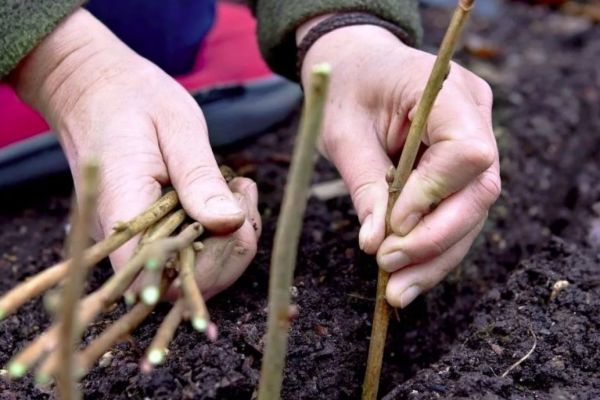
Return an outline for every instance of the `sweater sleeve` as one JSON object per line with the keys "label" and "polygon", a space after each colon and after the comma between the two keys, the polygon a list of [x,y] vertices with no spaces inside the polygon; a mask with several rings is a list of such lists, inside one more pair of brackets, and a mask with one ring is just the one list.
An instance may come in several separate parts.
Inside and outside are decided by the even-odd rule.
{"label": "sweater sleeve", "polygon": [[298,27],[308,20],[316,16],[328,13],[354,11],[366,12],[393,23],[403,29],[413,41],[417,45],[421,39],[422,33],[418,8],[418,0],[314,0],[292,1],[270,0],[248,0],[257,18],[258,24],[257,32],[261,53],[273,71],[291,79],[295,79],[296,50],[295,33]]}
{"label": "sweater sleeve", "polygon": [[0,79],[7,75],[40,41],[56,27],[63,18],[70,14],[84,2],[84,0],[0,0]]}

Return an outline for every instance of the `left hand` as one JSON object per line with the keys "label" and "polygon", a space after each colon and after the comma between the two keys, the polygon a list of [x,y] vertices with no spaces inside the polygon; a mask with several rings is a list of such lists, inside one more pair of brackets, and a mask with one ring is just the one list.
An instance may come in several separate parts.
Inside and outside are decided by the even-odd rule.
{"label": "left hand", "polygon": [[[172,185],[177,192],[182,206],[191,218],[201,223],[211,234],[197,260],[196,277],[204,296],[208,298],[225,289],[239,277],[254,257],[260,232],[260,217],[257,207],[257,189],[254,182],[246,178],[236,178],[227,184],[218,168],[209,143],[207,127],[202,112],[192,97],[174,80],[156,66],[132,51],[89,12],[79,9],[67,18],[34,49],[12,74],[11,81],[19,95],[42,113],[57,133],[74,177],[77,192],[81,164],[94,157],[98,160],[100,178],[93,236],[98,240],[111,234],[115,222],[129,220],[143,211],[159,197],[163,186]],[[138,242],[137,236],[109,255],[113,266],[117,271],[132,257]]]}
{"label": "left hand", "polygon": [[[393,208],[391,219],[393,233],[385,238],[385,218],[389,190],[384,176],[402,149],[417,104],[435,60],[434,56],[407,46],[386,30],[375,26],[361,25],[341,28],[322,36],[310,49],[303,64],[302,79],[306,86],[312,65],[326,61],[333,69],[323,133],[320,142],[321,153],[336,165],[349,190],[361,224],[359,243],[363,251],[376,255],[379,266],[392,274],[386,292],[387,301],[394,307],[405,307],[416,297],[439,283],[464,257],[483,225],[489,209],[500,193],[499,161],[491,120],[492,94],[488,84],[465,69],[454,63],[430,115],[423,141],[426,149]],[[298,42],[315,21],[309,21],[297,31]]]}

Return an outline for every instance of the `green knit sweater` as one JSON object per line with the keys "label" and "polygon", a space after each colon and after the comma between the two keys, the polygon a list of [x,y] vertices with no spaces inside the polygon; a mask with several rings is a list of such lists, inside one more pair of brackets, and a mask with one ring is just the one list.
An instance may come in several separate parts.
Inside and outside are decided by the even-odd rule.
{"label": "green knit sweater", "polygon": [[[368,12],[400,26],[416,41],[420,41],[421,31],[418,10],[418,0],[249,0],[248,2],[258,20],[258,36],[261,52],[272,69],[276,72],[288,77],[293,77],[295,69],[295,31],[304,22],[315,16],[331,12],[350,11],[359,11]],[[0,79],[8,74],[36,45],[40,41],[55,28],[60,21],[82,5],[86,0],[0,0]]]}

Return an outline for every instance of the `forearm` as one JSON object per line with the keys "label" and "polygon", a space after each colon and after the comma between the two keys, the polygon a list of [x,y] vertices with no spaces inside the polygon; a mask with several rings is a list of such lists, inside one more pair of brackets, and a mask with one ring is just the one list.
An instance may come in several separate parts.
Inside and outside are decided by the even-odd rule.
{"label": "forearm", "polygon": [[22,99],[45,115],[50,121],[58,108],[63,111],[79,98],[82,92],[91,85],[96,76],[106,76],[118,68],[118,60],[113,56],[114,64],[105,54],[115,54],[104,50],[128,49],[100,22],[84,9],[79,9],[65,19],[29,53],[9,75],[8,80]]}

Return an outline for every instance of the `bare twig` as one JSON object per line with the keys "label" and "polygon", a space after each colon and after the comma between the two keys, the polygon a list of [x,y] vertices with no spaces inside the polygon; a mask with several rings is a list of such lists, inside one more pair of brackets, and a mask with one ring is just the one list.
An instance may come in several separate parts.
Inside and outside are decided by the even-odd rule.
{"label": "bare twig", "polygon": [[[152,242],[166,237],[173,233],[178,226],[185,220],[186,216],[184,210],[180,209],[170,214],[148,228],[144,233],[141,238],[135,253],[134,256],[141,251],[148,244]],[[130,306],[134,304],[138,298],[138,294],[136,288],[129,287],[123,295],[125,303]],[[162,270],[157,274],[159,283],[162,274]]]}
{"label": "bare twig", "polygon": [[181,288],[187,307],[191,314],[192,327],[201,332],[205,332],[209,325],[210,319],[208,311],[195,279],[195,251],[191,245],[180,250],[180,273],[179,278],[181,282]]}
{"label": "bare twig", "polygon": [[32,342],[15,356],[8,364],[7,368],[10,378],[15,379],[22,378],[33,365],[47,352],[49,348],[55,346],[58,330],[58,325],[54,325],[39,336]]}
{"label": "bare twig", "polygon": [[502,377],[506,377],[510,372],[521,364],[531,356],[535,350],[537,345],[537,338],[532,328],[530,328],[529,331],[533,338],[533,344],[530,350],[521,358],[516,362],[509,367],[501,376]]}
{"label": "bare twig", "polygon": [[158,302],[160,295],[160,284],[166,261],[161,260],[161,262],[156,262],[146,263],[142,278],[142,288],[140,298],[145,304],[154,304]]}
{"label": "bare twig", "polygon": [[[97,263],[130,239],[162,218],[179,203],[175,191],[169,191],[143,213],[126,223],[120,223],[118,229],[106,238],[93,246],[85,252],[83,266],[89,267]],[[16,310],[27,301],[39,295],[61,281],[66,275],[68,271],[70,260],[65,260],[31,277],[8,292],[0,300],[0,320]]]}
{"label": "bare twig", "polygon": [[[147,318],[157,304],[147,305],[149,304],[139,303],[122,317],[116,321],[82,351],[77,358],[77,364],[81,375],[87,374],[91,369],[97,360],[116,343],[126,335],[136,329],[143,320]],[[164,294],[172,282],[172,277],[166,278],[161,283],[161,294]]]}
{"label": "bare twig", "polygon": [[[450,62],[462,28],[475,0],[459,0],[459,2],[443,40],[437,57],[413,119],[407,137],[394,177],[389,189],[388,207],[386,217],[386,236],[392,232],[389,221],[392,209],[413,168],[426,124],[436,98],[450,69]],[[370,344],[362,396],[362,400],[373,400],[377,398],[380,375],[389,319],[390,308],[385,297],[385,293],[390,274],[379,268],[375,311],[373,320]]]}
{"label": "bare twig", "polygon": [[310,180],[314,171],[316,142],[321,130],[330,76],[330,66],[326,64],[314,66],[308,88],[298,136],[295,143],[293,156],[280,214],[278,220],[271,261],[269,285],[268,324],[265,353],[262,363],[258,400],[279,399],[280,395],[287,344],[288,329],[291,321],[290,310],[290,287],[293,281],[293,273],[296,261],[299,237],[301,232],[302,222],[308,197]]}
{"label": "bare twig", "polygon": [[181,299],[176,302],[161,324],[151,344],[146,352],[145,359],[142,363],[142,369],[145,373],[151,371],[154,366],[162,364],[165,360],[167,353],[169,344],[182,320],[185,305],[184,301]]}
{"label": "bare twig", "polygon": [[[197,222],[190,225],[177,236],[164,238],[150,243],[136,255],[122,268],[115,274],[99,289],[84,299],[81,306],[79,316],[80,329],[83,329],[93,321],[97,315],[118,299],[137,276],[142,266],[158,254],[167,254],[177,251],[193,242],[202,233],[202,226]],[[58,353],[54,352],[44,362],[36,375],[36,380],[40,383],[47,382],[56,370],[60,360]],[[42,338],[47,343],[40,346],[47,351],[51,351],[56,338],[52,338],[53,332],[47,336],[43,335],[31,344],[40,347],[36,342]],[[21,353],[10,363],[21,362]],[[163,234],[171,234],[166,230]],[[32,364],[27,364],[28,369]],[[50,331],[55,330],[50,327]],[[40,352],[39,356],[44,355]]]}
{"label": "bare twig", "polygon": [[71,261],[69,265],[69,273],[62,294],[61,309],[59,321],[59,333],[62,339],[59,343],[57,352],[62,360],[62,365],[57,375],[57,382],[59,397],[63,400],[74,400],[82,398],[77,388],[73,362],[73,352],[79,341],[79,333],[77,317],[77,311],[79,300],[83,293],[86,271],[84,264],[84,253],[89,241],[89,232],[97,196],[98,176],[98,165],[94,162],[89,162],[84,167],[82,173],[82,187],[78,211],[76,207],[73,213],[72,229],[69,239],[69,248],[71,255]]}
{"label": "bare twig", "polygon": [[[78,318],[81,330],[95,319],[97,315],[118,299],[134,280],[147,259],[147,253],[143,251],[137,254],[111,277],[101,288],[89,295],[82,301],[79,311]],[[53,325],[11,360],[8,367],[9,373],[12,378],[20,378],[30,369],[33,364],[47,352],[53,350],[57,343],[57,326]],[[172,252],[194,241],[202,230],[200,225],[196,223],[191,225],[174,238],[163,238],[159,241],[155,241],[149,246],[162,247]],[[59,358],[51,357],[44,363],[47,367],[42,367],[40,371],[52,371]],[[41,373],[37,375],[41,383],[47,381],[50,375],[46,373]],[[172,233],[164,230],[163,234],[168,235]],[[177,226],[173,224],[171,229],[175,230]]]}
{"label": "bare twig", "polygon": [[148,228],[142,238],[138,247],[140,250],[142,246],[155,240],[166,237],[172,233],[178,226],[182,224],[186,217],[185,210],[179,209],[166,216]]}

